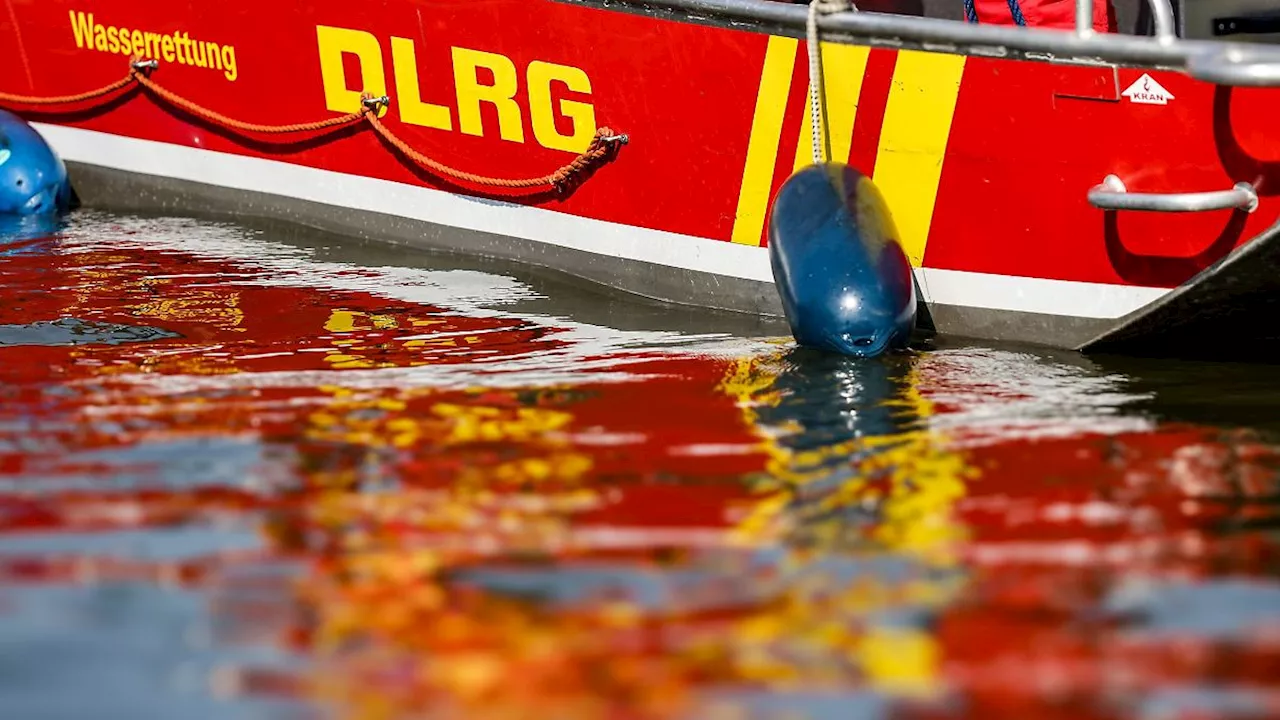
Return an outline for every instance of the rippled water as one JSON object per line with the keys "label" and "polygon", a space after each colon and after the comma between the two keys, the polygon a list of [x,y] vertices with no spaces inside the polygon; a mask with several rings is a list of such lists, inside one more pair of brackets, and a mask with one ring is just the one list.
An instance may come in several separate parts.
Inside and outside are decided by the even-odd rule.
{"label": "rippled water", "polygon": [[1280,605],[1275,370],[1256,366],[1149,362],[952,344],[869,363],[796,352],[773,324],[616,302],[538,275],[272,228],[79,212],[53,237],[23,236],[0,249],[0,718],[941,718],[1280,717]]}

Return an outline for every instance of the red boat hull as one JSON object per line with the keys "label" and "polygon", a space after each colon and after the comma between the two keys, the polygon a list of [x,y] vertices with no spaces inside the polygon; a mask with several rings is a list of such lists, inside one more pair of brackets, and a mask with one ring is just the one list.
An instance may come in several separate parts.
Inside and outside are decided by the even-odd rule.
{"label": "red boat hull", "polygon": [[[383,123],[416,150],[452,167],[500,179],[540,176],[573,160],[600,126],[628,135],[631,142],[570,193],[512,197],[422,170],[361,123],[335,133],[296,137],[233,132],[136,88],[108,101],[54,111],[18,106],[70,163],[87,201],[195,208],[171,193],[128,198],[94,189],[104,178],[192,192],[229,209],[295,217],[411,243],[454,246],[550,266],[664,300],[770,314],[779,312],[764,246],[770,200],[785,178],[808,159],[806,43],[791,38],[539,0],[346,3],[318,0],[301,7],[246,2],[141,4],[102,0],[87,8],[69,0],[12,0],[0,27],[0,40],[12,67],[0,91],[32,95],[73,94],[124,76],[131,54],[159,60],[153,81],[220,114],[252,123],[304,123],[358,110],[361,90],[390,97]],[[930,321],[940,332],[1074,347],[1190,280],[1276,222],[1279,144],[1267,125],[1280,109],[1280,90],[1217,87],[1176,72],[1112,66],[1086,66],[832,44],[825,49],[832,151],[872,177],[885,196],[914,267]],[[1090,206],[1085,194],[1110,174],[1120,177],[1131,192],[1199,192],[1252,182],[1260,198],[1257,209],[1168,214],[1103,212]]]}

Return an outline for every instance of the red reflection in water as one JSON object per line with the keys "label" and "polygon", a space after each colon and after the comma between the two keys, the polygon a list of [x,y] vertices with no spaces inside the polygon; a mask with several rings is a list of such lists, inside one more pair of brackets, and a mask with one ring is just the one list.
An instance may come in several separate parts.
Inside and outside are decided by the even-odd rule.
{"label": "red reflection in water", "polygon": [[[206,680],[222,696],[277,695],[337,705],[357,717],[755,717],[729,691],[778,693],[801,718],[817,711],[798,698],[862,692],[886,698],[903,717],[1121,717],[1147,713],[1171,689],[1246,691],[1252,716],[1276,715],[1280,614],[1241,617],[1233,635],[1151,626],[1166,583],[1199,587],[1231,577],[1266,587],[1276,571],[1277,447],[1247,434],[1179,426],[1034,440],[1011,436],[959,446],[933,424],[959,407],[929,396],[979,389],[991,379],[939,371],[930,356],[819,371],[801,358],[772,355],[738,358],[608,346],[580,351],[578,365],[615,364],[633,381],[497,382],[479,364],[581,350],[569,329],[511,315],[466,313],[355,291],[272,283],[268,272],[183,253],[120,248],[85,251],[70,243],[51,254],[13,255],[0,269],[0,325],[66,318],[164,329],[180,336],[132,343],[0,347],[0,539],[238,524],[255,526],[265,545],[161,562],[93,552],[0,554],[0,581],[14,587],[128,580],[198,589],[224,623],[215,640],[228,645],[266,643],[298,651],[314,661],[305,672],[229,665]],[[460,366],[466,383],[432,384],[404,371]],[[1177,717],[1251,716],[1219,700]],[[1035,399],[991,384],[992,398]],[[188,453],[216,465],[204,470],[182,464]],[[894,611],[930,619],[893,622]],[[281,563],[289,572],[254,574]],[[248,460],[217,467],[238,452]]]}

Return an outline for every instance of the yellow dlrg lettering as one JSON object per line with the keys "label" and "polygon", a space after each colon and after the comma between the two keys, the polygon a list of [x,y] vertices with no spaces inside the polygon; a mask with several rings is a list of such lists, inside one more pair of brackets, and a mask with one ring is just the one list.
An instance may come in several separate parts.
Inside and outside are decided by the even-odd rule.
{"label": "yellow dlrg lettering", "polygon": [[[484,136],[480,108],[480,102],[490,102],[498,112],[500,136],[505,140],[524,143],[521,111],[514,99],[518,89],[518,81],[514,64],[510,59],[502,55],[463,48],[452,47],[452,56],[460,131],[469,135]],[[476,70],[482,67],[493,73],[494,81],[493,85],[481,85]]]}
{"label": "yellow dlrg lettering", "polygon": [[[327,108],[334,112],[347,113],[358,112],[361,108],[361,92],[367,92],[376,97],[386,95],[386,82],[381,47],[376,37],[366,32],[342,28],[318,25],[316,29],[322,78]],[[354,54],[359,59],[361,74],[361,90],[352,90],[347,87],[343,63],[343,54]],[[385,115],[386,108],[379,108],[379,116]]]}
{"label": "yellow dlrg lettering", "polygon": [[540,61],[534,61],[527,68],[527,78],[532,128],[538,142],[548,148],[577,153],[583,152],[589,145],[597,129],[593,104],[564,99],[560,100],[560,112],[572,121],[573,131],[568,135],[561,134],[556,127],[550,89],[553,81],[563,82],[570,91],[586,94],[592,93],[589,77],[579,68]]}
{"label": "yellow dlrg lettering", "polygon": [[400,118],[403,122],[447,131],[452,129],[450,109],[446,107],[421,101],[417,62],[413,40],[392,36],[391,43],[396,92]]}
{"label": "yellow dlrg lettering", "polygon": [[[331,112],[348,113],[361,111],[361,95],[385,96],[390,80],[386,71],[393,71],[395,94],[389,106],[379,107],[379,117],[394,106],[402,123],[453,132],[455,112],[458,132],[480,137],[493,135],[492,119],[496,114],[498,135],[505,141],[525,143],[524,114],[527,110],[535,141],[545,148],[578,154],[589,146],[597,130],[596,110],[590,101],[593,88],[589,77],[581,68],[536,60],[523,67],[523,78],[512,59],[501,54],[461,47],[450,47],[455,99],[454,106],[423,101],[422,78],[440,77],[434,72],[420,73],[415,42],[409,38],[390,36],[391,67],[386,69],[379,37],[362,30],[316,25],[316,37],[326,106]],[[91,22],[73,24],[78,42],[88,45],[96,41]],[[360,79],[358,88],[349,88],[345,64],[354,58],[358,63]],[[164,37],[147,35],[146,49],[154,46],[154,53],[164,52]],[[553,100],[553,87],[575,94],[577,98]],[[527,84],[528,108],[517,101],[522,80]],[[143,37],[120,35],[121,46],[130,40],[141,50]],[[485,102],[493,107],[489,128],[485,129]],[[430,94],[440,99],[445,90],[437,86]]]}

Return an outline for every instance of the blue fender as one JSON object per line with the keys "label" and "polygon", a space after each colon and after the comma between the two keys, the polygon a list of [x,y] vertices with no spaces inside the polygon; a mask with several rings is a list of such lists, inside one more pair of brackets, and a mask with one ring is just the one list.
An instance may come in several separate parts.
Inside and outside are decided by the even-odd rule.
{"label": "blue fender", "polygon": [[916,323],[917,307],[914,275],[884,200],[872,180],[845,163],[825,163],[800,169],[783,184],[774,201],[769,228],[769,254],[775,284],[797,345],[858,357],[876,357],[889,350],[906,348]]}
{"label": "blue fender", "polygon": [[7,111],[0,110],[0,216],[56,214],[68,209],[71,199],[71,189],[65,165],[40,134],[23,119]]}

